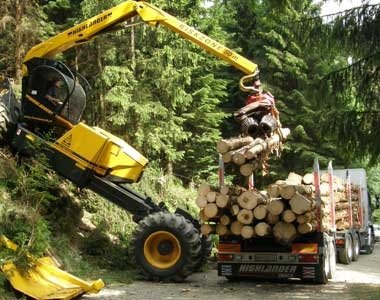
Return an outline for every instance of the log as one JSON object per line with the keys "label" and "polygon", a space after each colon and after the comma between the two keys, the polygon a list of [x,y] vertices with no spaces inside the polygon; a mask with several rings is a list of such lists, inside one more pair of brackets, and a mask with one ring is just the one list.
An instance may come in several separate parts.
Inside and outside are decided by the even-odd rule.
{"label": "log", "polygon": [[295,185],[285,184],[280,187],[280,196],[285,199],[289,200],[294,196],[297,191],[297,189]]}
{"label": "log", "polygon": [[217,144],[217,151],[222,154],[235,149],[243,147],[243,146],[251,144],[254,141],[252,137],[248,136],[247,137],[243,137],[228,139],[224,139],[220,140]]}
{"label": "log", "polygon": [[227,186],[222,186],[220,189],[220,193],[223,195],[228,195],[230,190],[231,189]]}
{"label": "log", "polygon": [[256,220],[261,220],[265,219],[267,214],[267,210],[266,205],[260,204],[253,210],[253,214]]}
{"label": "log", "polygon": [[198,191],[198,195],[201,196],[206,196],[211,190],[210,186],[208,184],[204,183],[203,183],[199,186]]}
{"label": "log", "polygon": [[279,219],[279,215],[273,215],[272,213],[268,212],[266,217],[266,221],[268,224],[273,225],[279,222],[280,218]]}
{"label": "log", "polygon": [[323,173],[322,175],[321,173],[320,180],[323,184],[324,183],[329,183],[329,173]]}
{"label": "log", "polygon": [[254,237],[255,233],[255,231],[253,227],[248,225],[244,225],[241,229],[241,236],[245,239],[249,239],[253,237]]}
{"label": "log", "polygon": [[328,183],[324,182],[323,181],[320,185],[320,195],[323,196],[329,196],[330,194],[330,187]]}
{"label": "log", "polygon": [[230,163],[232,160],[232,152],[228,152],[223,154],[222,155],[222,159],[224,163]]}
{"label": "log", "polygon": [[217,194],[217,193],[213,191],[209,191],[211,192],[207,193],[206,197],[208,202],[215,202]]}
{"label": "log", "polygon": [[204,222],[208,221],[210,219],[204,214],[204,210],[200,210],[199,215],[199,219]]}
{"label": "log", "polygon": [[274,199],[267,205],[267,209],[271,214],[276,215],[280,215],[284,209],[284,203],[279,199]]}
{"label": "log", "polygon": [[260,164],[256,161],[251,161],[248,163],[246,163],[240,166],[240,173],[244,176],[250,176],[254,171],[260,167]]}
{"label": "log", "polygon": [[307,212],[305,213],[297,216],[297,222],[300,224],[302,224],[310,222],[316,218],[315,214],[312,212]]}
{"label": "log", "polygon": [[232,234],[237,235],[241,235],[241,230],[243,226],[243,224],[238,221],[233,221],[235,222],[231,223],[230,230]]}
{"label": "log", "polygon": [[271,150],[278,145],[279,145],[282,140],[283,137],[284,140],[290,133],[290,129],[286,128],[280,128],[281,132],[282,138],[279,135],[275,133],[270,137],[268,138],[263,142],[253,147],[247,151],[245,155],[248,159],[252,159],[257,157],[264,152],[267,152]]}
{"label": "log", "polygon": [[258,203],[257,196],[254,191],[250,190],[246,191],[239,196],[237,200],[240,207],[250,210],[254,209],[257,205]]}
{"label": "log", "polygon": [[250,148],[245,152],[245,156],[247,160],[251,160],[255,158],[256,158],[257,154],[255,151],[255,149],[258,149],[254,147],[263,147],[260,145],[265,145],[265,141],[264,140],[260,138],[256,138],[252,145],[250,145]]}
{"label": "log", "polygon": [[300,175],[296,173],[292,172],[290,172],[287,177],[286,181],[288,184],[297,185],[301,185],[302,183],[303,177]]}
{"label": "log", "polygon": [[218,212],[218,208],[215,203],[208,203],[204,208],[203,210],[205,215],[207,218],[211,219],[217,216]]}
{"label": "log", "polygon": [[207,199],[206,197],[202,195],[198,195],[197,199],[196,200],[196,205],[200,208],[204,208],[207,204]]}
{"label": "log", "polygon": [[237,220],[241,223],[244,224],[251,224],[253,220],[253,214],[252,210],[245,209],[241,209],[243,210],[240,210],[237,216]]}
{"label": "log", "polygon": [[312,206],[312,202],[304,196],[296,192],[296,193],[289,202],[290,205],[293,212],[297,214],[302,214],[306,212],[311,210]]}
{"label": "log", "polygon": [[236,151],[232,156],[232,162],[237,165],[241,166],[242,165],[246,162],[246,158],[244,154],[246,150],[247,149],[243,148],[241,149]]}
{"label": "log", "polygon": [[267,188],[267,192],[270,198],[277,198],[281,195],[280,194],[281,185],[277,184],[270,184]]}
{"label": "log", "polygon": [[210,234],[215,232],[215,226],[208,224],[203,224],[202,223],[200,231],[201,230],[202,235],[208,236]]}
{"label": "log", "polygon": [[220,224],[227,226],[228,225],[231,223],[231,218],[227,215],[222,215],[220,218]]}
{"label": "log", "polygon": [[255,232],[257,236],[262,237],[266,236],[266,235],[270,234],[271,230],[271,226],[264,222],[259,222],[255,227]]}
{"label": "log", "polygon": [[295,227],[293,224],[280,221],[280,222],[274,225],[273,230],[273,234],[275,238],[279,243],[284,244],[288,244],[292,242],[296,237],[297,236],[297,232]]}
{"label": "log", "polygon": [[229,232],[228,228],[227,227],[227,226],[221,224],[217,224],[216,227],[216,234],[218,234],[220,236],[227,235]]}
{"label": "log", "polygon": [[304,175],[302,179],[302,182],[307,185],[311,185],[314,184],[314,174],[310,173],[308,173]]}
{"label": "log", "polygon": [[240,208],[238,204],[235,204],[231,206],[230,211],[232,216],[237,216],[240,210]]}
{"label": "log", "polygon": [[227,206],[229,203],[229,197],[226,195],[222,194],[218,194],[216,197],[216,204],[219,208],[223,208],[227,207]]}
{"label": "log", "polygon": [[309,223],[305,223],[303,224],[299,224],[297,228],[297,231],[301,234],[305,234],[315,231],[315,226],[314,228],[313,224]]}
{"label": "log", "polygon": [[282,220],[288,223],[291,223],[295,221],[296,220],[296,216],[294,212],[292,210],[289,209],[285,210],[282,214]]}

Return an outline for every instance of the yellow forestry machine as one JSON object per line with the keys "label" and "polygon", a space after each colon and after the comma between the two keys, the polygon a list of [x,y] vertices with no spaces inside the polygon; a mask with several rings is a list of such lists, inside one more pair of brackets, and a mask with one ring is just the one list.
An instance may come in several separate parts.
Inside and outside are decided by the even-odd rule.
{"label": "yellow forestry machine", "polygon": [[[203,263],[207,254],[210,242],[200,234],[199,223],[183,210],[177,209],[175,213],[170,213],[164,205],[158,205],[151,199],[135,192],[128,185],[139,180],[148,162],[146,158],[123,140],[97,127],[91,127],[81,122],[81,118],[86,105],[86,93],[89,88],[87,81],[79,74],[68,68],[64,63],[53,59],[56,55],[76,46],[90,41],[99,35],[122,28],[122,23],[137,15],[146,23],[153,26],[161,24],[239,69],[246,74],[241,81],[241,86],[247,80],[257,75],[257,65],[149,3],[142,1],[126,1],[59,34],[33,47],[26,55],[23,63],[22,94],[21,102],[17,101],[12,89],[10,80],[4,80],[0,87],[0,140],[21,153],[38,141],[44,145],[52,169],[81,188],[88,188],[131,213],[138,224],[134,235],[133,244],[135,260],[149,280],[182,281]],[[50,83],[59,80],[62,84],[56,86],[56,95],[49,96]],[[47,132],[52,132],[49,138],[45,138]],[[53,101],[55,96],[61,101]]]}

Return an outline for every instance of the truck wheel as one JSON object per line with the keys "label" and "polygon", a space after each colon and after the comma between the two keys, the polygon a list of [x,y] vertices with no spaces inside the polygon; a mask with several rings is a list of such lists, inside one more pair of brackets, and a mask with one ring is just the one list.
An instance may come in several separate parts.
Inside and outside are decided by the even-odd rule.
{"label": "truck wheel", "polygon": [[352,245],[353,249],[352,251],[353,253],[352,257],[352,261],[358,261],[360,252],[360,244],[359,239],[357,234],[354,234],[352,239],[353,241]]}
{"label": "truck wheel", "polygon": [[0,105],[0,143],[4,142],[6,139],[8,130],[9,122],[9,116],[7,110],[1,102]]}
{"label": "truck wheel", "polygon": [[193,272],[196,261],[200,254],[201,248],[201,243],[199,234],[197,230],[191,223],[182,216],[165,212],[158,212],[147,216],[140,221],[134,233],[133,242],[134,257],[137,264],[141,269],[143,273],[148,280],[181,282]]}
{"label": "truck wheel", "polygon": [[369,245],[364,246],[363,249],[365,252],[365,254],[372,254],[374,250],[375,242],[373,232],[371,229],[369,241]]}
{"label": "truck wheel", "polygon": [[335,245],[333,241],[333,239],[332,238],[329,242],[329,268],[328,279],[332,279],[335,275],[336,269],[336,250]]}
{"label": "truck wheel", "polygon": [[211,236],[207,236],[201,235],[201,249],[200,256],[197,261],[194,268],[194,272],[198,272],[202,271],[203,266],[207,263],[207,261],[211,254],[213,245],[212,241]]}
{"label": "truck wheel", "polygon": [[327,284],[330,273],[330,255],[329,238],[325,236],[324,239],[324,245],[326,245],[326,247],[324,247],[324,252],[322,258],[319,265],[316,269],[317,269],[316,272],[314,282],[318,284]]}
{"label": "truck wheel", "polygon": [[353,249],[351,236],[348,234],[346,234],[345,237],[345,244],[344,249],[340,249],[342,250],[338,252],[339,262],[347,265],[351,263],[353,255]]}

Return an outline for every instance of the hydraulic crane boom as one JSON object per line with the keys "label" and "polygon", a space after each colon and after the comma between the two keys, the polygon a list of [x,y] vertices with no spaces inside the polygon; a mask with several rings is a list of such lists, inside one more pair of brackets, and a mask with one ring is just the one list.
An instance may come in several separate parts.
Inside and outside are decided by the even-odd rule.
{"label": "hydraulic crane boom", "polygon": [[[151,4],[143,1],[127,1],[110,9],[79,24],[33,47],[25,56],[24,62],[36,57],[41,58],[52,58],[57,54],[65,51],[80,44],[88,42],[100,34],[115,30],[123,22],[137,15],[145,22],[152,26],[161,24],[196,44],[202,48],[232,65],[246,74],[255,74],[258,68],[256,64],[190,26],[182,22],[173,16],[165,12]],[[27,75],[27,69],[24,64],[23,74]]]}

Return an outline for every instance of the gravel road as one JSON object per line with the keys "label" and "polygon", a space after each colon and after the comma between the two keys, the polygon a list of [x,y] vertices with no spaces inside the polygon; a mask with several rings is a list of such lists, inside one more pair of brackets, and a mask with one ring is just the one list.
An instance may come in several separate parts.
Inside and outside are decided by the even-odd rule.
{"label": "gravel road", "polygon": [[215,270],[210,270],[204,273],[194,274],[184,283],[179,284],[165,283],[156,283],[139,281],[126,285],[113,285],[107,286],[99,295],[83,296],[80,300],[140,300],[179,299],[188,300],[192,299],[203,300],[218,300],[255,299],[332,299],[337,300],[350,299],[376,299],[367,294],[356,296],[352,294],[353,287],[362,286],[368,286],[375,290],[380,290],[380,245],[377,245],[372,255],[361,255],[359,261],[353,263],[349,266],[338,264],[335,277],[326,285],[303,284],[298,282],[283,283],[279,282],[252,281],[230,282],[222,277],[218,277]]}

